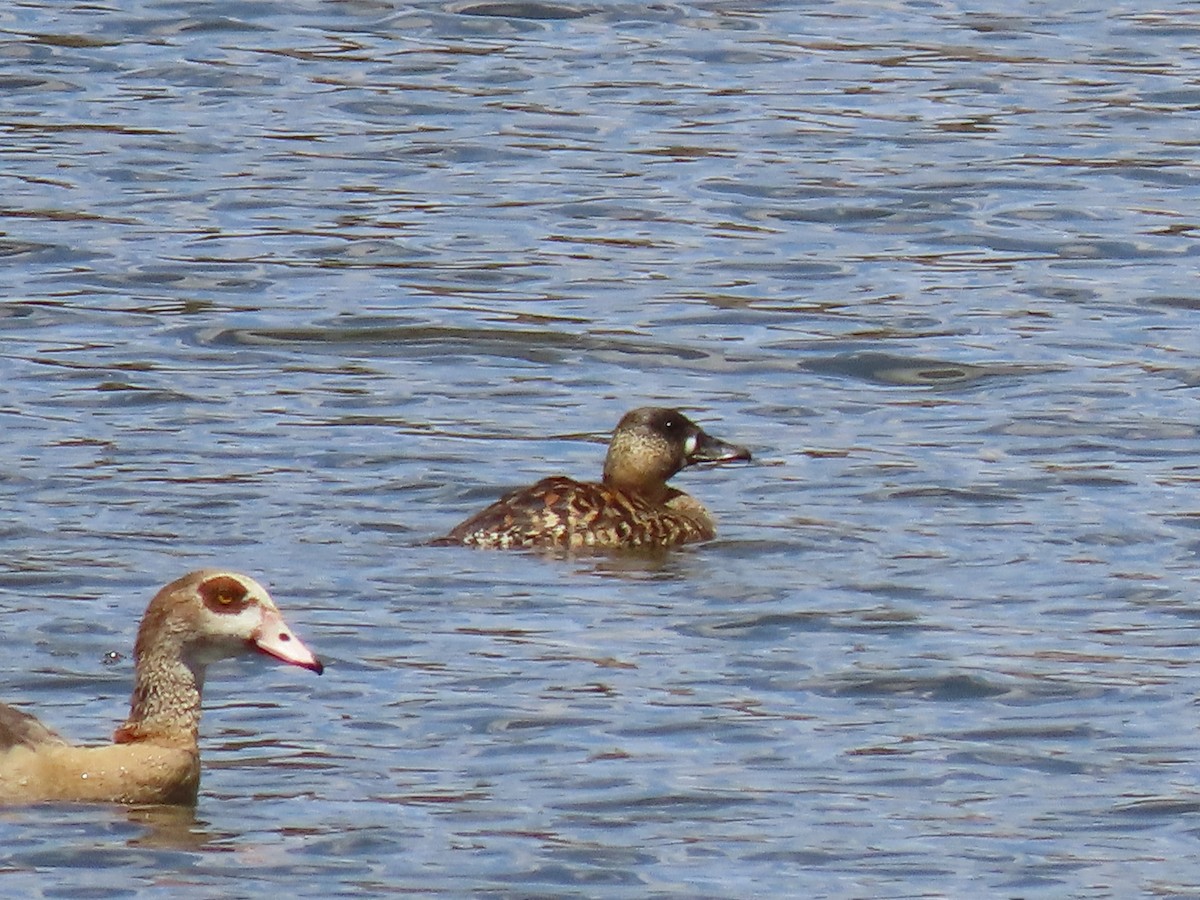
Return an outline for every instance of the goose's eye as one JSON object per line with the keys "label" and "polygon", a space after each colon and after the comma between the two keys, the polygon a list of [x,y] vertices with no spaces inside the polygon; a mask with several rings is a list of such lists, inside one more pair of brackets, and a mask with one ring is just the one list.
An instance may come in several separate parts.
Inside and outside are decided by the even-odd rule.
{"label": "goose's eye", "polygon": [[228,576],[216,576],[202,583],[198,589],[204,604],[211,610],[225,612],[237,612],[249,604],[249,596],[246,587],[238,580]]}

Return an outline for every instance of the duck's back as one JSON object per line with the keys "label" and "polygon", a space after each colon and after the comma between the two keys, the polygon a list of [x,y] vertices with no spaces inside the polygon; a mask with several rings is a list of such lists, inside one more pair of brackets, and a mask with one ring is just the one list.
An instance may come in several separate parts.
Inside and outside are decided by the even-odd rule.
{"label": "duck's back", "polygon": [[634,493],[600,483],[582,482],[556,475],[510,493],[454,528],[435,544],[457,544],[500,549],[524,547],[599,548],[659,547],[711,539],[716,531],[704,507],[681,492],[672,490],[667,503],[654,503]]}

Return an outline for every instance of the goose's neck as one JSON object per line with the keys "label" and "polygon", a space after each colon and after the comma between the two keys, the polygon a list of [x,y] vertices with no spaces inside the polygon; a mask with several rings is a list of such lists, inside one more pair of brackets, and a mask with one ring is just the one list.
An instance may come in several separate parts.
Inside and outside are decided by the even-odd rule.
{"label": "goose's neck", "polygon": [[160,654],[138,660],[129,716],[117,730],[115,740],[119,743],[145,741],[176,746],[195,746],[198,738],[204,671],[202,666],[188,663],[178,654]]}

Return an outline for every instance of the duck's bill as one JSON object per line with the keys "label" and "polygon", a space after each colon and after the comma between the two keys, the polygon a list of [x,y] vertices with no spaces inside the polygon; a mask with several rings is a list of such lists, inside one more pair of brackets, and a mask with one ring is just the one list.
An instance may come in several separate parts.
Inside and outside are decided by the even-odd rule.
{"label": "duck's bill", "polygon": [[319,674],[323,673],[323,664],[294,634],[278,612],[274,610],[266,610],[262,622],[251,642],[261,652],[286,663],[302,667]]}
{"label": "duck's bill", "polygon": [[752,457],[749,449],[717,439],[702,431],[698,431],[695,435],[688,438],[687,459],[688,464],[713,464],[734,461],[750,461]]}

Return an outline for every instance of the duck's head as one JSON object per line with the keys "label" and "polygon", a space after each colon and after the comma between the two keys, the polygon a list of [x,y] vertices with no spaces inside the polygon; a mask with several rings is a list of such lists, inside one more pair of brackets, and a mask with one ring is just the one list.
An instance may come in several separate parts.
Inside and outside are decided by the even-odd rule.
{"label": "duck's head", "polygon": [[664,490],[665,482],[680,470],[693,464],[722,462],[751,459],[751,453],[747,448],[725,442],[711,436],[678,410],[658,407],[642,407],[626,413],[615,429],[607,454],[604,467],[604,483],[653,495]]}

